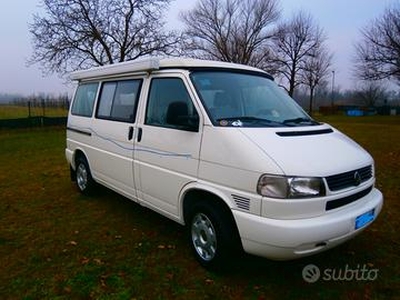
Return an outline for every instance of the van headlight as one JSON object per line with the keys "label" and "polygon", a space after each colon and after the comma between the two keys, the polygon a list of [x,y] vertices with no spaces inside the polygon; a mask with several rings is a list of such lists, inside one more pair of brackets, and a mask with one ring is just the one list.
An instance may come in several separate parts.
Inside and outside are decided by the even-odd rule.
{"label": "van headlight", "polygon": [[275,198],[283,199],[288,198],[292,199],[297,198],[302,198],[319,197],[325,195],[325,187],[322,178],[314,177],[299,177],[279,176],[264,174],[259,179],[257,187],[257,191],[260,195],[268,197]]}

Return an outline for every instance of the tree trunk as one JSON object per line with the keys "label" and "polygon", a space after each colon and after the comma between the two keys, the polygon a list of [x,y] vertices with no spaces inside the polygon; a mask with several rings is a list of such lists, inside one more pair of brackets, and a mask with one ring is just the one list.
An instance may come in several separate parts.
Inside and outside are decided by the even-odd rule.
{"label": "tree trunk", "polygon": [[309,107],[309,114],[311,117],[312,113],[313,107],[314,91],[314,88],[311,88],[310,91]]}

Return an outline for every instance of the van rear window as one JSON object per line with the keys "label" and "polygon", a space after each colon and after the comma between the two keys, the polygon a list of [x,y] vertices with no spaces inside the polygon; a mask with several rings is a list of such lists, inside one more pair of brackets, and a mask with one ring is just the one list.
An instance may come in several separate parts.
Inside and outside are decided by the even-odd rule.
{"label": "van rear window", "polygon": [[96,97],[98,87],[99,83],[87,83],[79,85],[79,86],[76,92],[74,100],[72,105],[71,112],[74,115],[89,117],[92,116],[94,104]]}

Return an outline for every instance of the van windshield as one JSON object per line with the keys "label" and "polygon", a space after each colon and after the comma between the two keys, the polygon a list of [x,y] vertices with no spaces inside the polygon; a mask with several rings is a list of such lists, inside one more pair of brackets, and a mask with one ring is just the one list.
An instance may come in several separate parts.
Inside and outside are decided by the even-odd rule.
{"label": "van windshield", "polygon": [[228,71],[208,71],[192,71],[191,76],[192,80],[203,103],[212,121],[215,126],[232,127],[279,127],[319,125],[319,123],[313,120],[291,97],[272,80],[263,74]]}

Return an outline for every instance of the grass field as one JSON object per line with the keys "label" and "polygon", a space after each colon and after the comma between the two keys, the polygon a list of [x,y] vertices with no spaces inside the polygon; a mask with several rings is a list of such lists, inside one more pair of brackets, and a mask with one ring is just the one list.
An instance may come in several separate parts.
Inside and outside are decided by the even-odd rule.
{"label": "grass field", "polygon": [[[29,115],[29,110],[27,106],[0,105],[0,119],[10,119],[27,118]],[[68,113],[68,109],[61,107],[45,107],[45,110],[41,107],[31,107],[30,113],[32,117],[38,116],[55,117],[66,117]]]}
{"label": "grass field", "polygon": [[[370,152],[376,160],[377,185],[385,195],[384,208],[378,220],[362,234],[340,247],[316,256],[289,262],[275,262],[247,255],[235,262],[231,272],[215,274],[202,269],[195,261],[184,238],[184,230],[177,224],[133,203],[111,191],[101,188],[95,197],[88,198],[81,196],[69,178],[69,170],[64,157],[65,131],[61,128],[0,131],[0,299],[353,299],[400,299],[400,235],[397,231],[400,227],[400,117],[375,117],[361,118],[327,117],[321,118],[351,136]],[[376,280],[325,281],[321,279],[315,283],[306,283],[302,278],[302,269],[309,264],[315,264],[322,271],[330,269],[339,270],[365,268],[378,271]]]}

